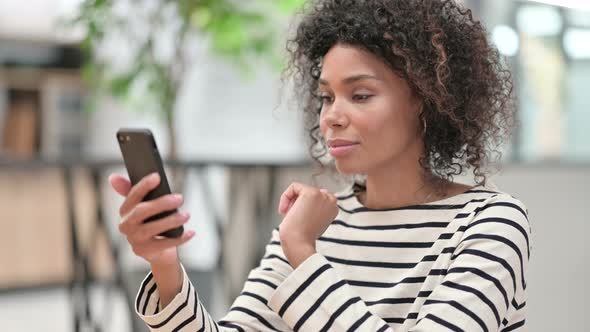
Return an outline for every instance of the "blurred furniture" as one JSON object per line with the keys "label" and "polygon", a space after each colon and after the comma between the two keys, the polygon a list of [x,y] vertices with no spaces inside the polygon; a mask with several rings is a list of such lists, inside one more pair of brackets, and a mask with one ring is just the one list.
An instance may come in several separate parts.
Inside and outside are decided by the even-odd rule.
{"label": "blurred furniture", "polygon": [[80,157],[88,129],[88,113],[83,111],[86,88],[82,80],[82,54],[78,45],[64,42],[8,38],[0,36],[0,156],[24,159],[55,159],[67,157]]}
{"label": "blurred furniture", "polygon": [[[49,283],[67,282],[72,301],[74,332],[86,327],[98,332],[104,330],[105,319],[97,318],[92,310],[90,288],[91,284],[112,273],[113,281],[106,281],[108,289],[124,291],[133,331],[140,331],[140,326],[135,318],[134,297],[137,285],[129,283],[124,275],[126,271],[121,264],[119,242],[109,236],[103,208],[102,183],[106,178],[105,170],[122,165],[120,160],[104,161],[60,160],[48,161],[38,160],[20,161],[0,159],[0,178],[6,179],[11,185],[0,192],[0,197],[9,202],[15,201],[13,195],[20,195],[19,206],[2,209],[2,220],[8,220],[16,223],[5,222],[8,227],[2,236],[23,239],[14,250],[1,252],[3,261],[18,262],[12,269],[4,269],[0,277],[0,288],[16,287],[20,288],[33,287]],[[200,172],[206,167],[212,165],[223,165],[244,173],[253,169],[266,177],[264,193],[268,194],[266,200],[261,196],[254,208],[255,219],[266,219],[270,211],[274,211],[276,203],[269,197],[277,197],[276,186],[277,173],[280,168],[306,166],[307,162],[288,164],[245,164],[214,161],[200,162],[177,161],[165,163],[169,167],[184,175],[188,171]],[[202,177],[200,188],[207,207],[211,207],[219,235],[235,224],[222,220],[220,210],[216,212],[206,177]],[[85,216],[76,210],[83,196],[76,184],[82,174],[86,175],[93,202],[94,212],[92,216]],[[96,261],[98,249],[106,245],[108,257],[102,257],[102,263]],[[227,257],[222,251],[217,270],[222,276],[228,265],[223,263],[223,257]],[[54,220],[47,220],[48,208],[53,210]],[[79,220],[87,218],[86,224]],[[20,255],[16,261],[14,255]],[[69,241],[69,245],[62,244]]]}
{"label": "blurred furniture", "polygon": [[0,93],[3,97],[0,100],[0,154],[9,157],[23,159],[76,157],[81,155],[88,127],[88,114],[83,110],[84,88],[77,70],[33,68],[0,68]]}

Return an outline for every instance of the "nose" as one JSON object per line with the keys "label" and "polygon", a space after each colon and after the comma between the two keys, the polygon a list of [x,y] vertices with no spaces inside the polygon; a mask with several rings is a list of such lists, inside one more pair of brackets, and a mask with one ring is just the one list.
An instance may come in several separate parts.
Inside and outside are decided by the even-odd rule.
{"label": "nose", "polygon": [[342,128],[348,126],[348,118],[344,110],[344,106],[335,102],[331,105],[325,105],[322,111],[321,116],[322,114],[321,120],[326,128]]}

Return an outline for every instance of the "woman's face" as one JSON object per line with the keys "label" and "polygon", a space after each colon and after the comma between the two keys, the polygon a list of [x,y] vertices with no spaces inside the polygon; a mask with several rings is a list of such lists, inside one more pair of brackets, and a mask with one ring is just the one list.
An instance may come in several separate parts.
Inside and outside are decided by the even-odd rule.
{"label": "woman's face", "polygon": [[[328,142],[330,154],[334,157],[338,171],[343,174],[368,174],[383,169],[390,169],[415,162],[422,152],[421,126],[418,116],[420,109],[420,103],[413,95],[407,83],[393,72],[387,65],[374,55],[357,47],[338,44],[330,49],[324,58],[319,83],[319,93],[322,97],[323,105],[320,117],[320,129],[324,139]],[[334,141],[340,139],[348,142]]]}

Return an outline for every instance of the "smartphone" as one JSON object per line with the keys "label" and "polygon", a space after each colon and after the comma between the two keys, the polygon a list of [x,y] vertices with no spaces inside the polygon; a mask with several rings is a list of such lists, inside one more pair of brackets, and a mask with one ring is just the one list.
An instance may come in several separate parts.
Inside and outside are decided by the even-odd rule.
{"label": "smartphone", "polygon": [[[161,180],[158,186],[144,197],[143,201],[148,201],[171,193],[167,178],[164,169],[161,157],[152,132],[148,129],[132,129],[122,128],[117,131],[117,139],[130,180],[133,185],[137,184],[140,180],[151,173],[158,172]],[[183,231],[183,226],[160,233],[160,236],[175,238],[181,236]],[[144,221],[148,222],[163,218],[169,215],[176,213],[177,209],[166,211],[153,216]]]}

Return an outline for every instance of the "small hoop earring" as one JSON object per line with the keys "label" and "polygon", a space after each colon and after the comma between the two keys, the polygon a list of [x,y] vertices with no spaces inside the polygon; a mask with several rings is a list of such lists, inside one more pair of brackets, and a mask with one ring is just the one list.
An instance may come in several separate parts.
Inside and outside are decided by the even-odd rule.
{"label": "small hoop earring", "polygon": [[423,125],[423,136],[426,133],[427,125],[426,119],[424,118],[422,119]]}

